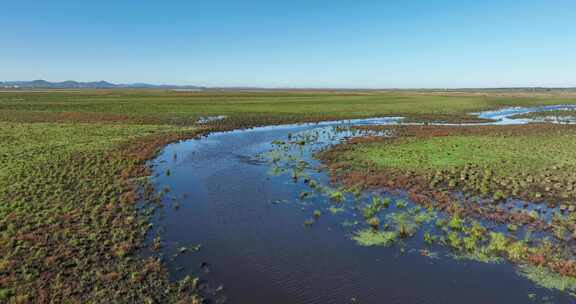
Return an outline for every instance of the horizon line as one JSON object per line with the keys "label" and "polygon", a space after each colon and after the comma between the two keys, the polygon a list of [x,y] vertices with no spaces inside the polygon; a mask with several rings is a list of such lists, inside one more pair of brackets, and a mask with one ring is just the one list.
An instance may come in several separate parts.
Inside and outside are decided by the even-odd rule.
{"label": "horizon line", "polygon": [[[180,84],[147,82],[138,81],[134,82],[113,82],[105,80],[83,81],[72,80],[54,81],[43,79],[34,79],[32,80],[0,80],[0,84],[12,84],[19,83],[23,84],[41,81],[56,85],[68,82],[74,82],[79,84],[100,83],[107,83],[116,86],[120,89],[124,86],[131,86],[138,85],[158,87],[172,87],[176,88],[195,87],[201,89],[244,89],[267,90],[400,90],[489,90],[536,89],[576,89],[576,85],[523,85],[501,86],[475,86],[453,87],[362,87],[332,86],[270,86],[248,85],[210,85]],[[75,88],[78,89],[86,89],[84,88]],[[136,89],[139,87],[132,87]]]}

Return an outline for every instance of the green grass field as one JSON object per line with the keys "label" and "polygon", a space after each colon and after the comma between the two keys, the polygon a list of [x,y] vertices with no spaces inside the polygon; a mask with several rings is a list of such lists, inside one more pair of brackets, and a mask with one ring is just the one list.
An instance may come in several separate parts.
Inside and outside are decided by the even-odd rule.
{"label": "green grass field", "polygon": [[572,152],[576,149],[575,135],[572,131],[568,133],[559,133],[519,136],[497,136],[493,135],[463,136],[459,135],[427,138],[409,138],[396,144],[375,144],[359,147],[350,156],[354,158],[361,158],[381,168],[396,168],[408,170],[427,171],[432,171],[462,167],[466,165],[489,167],[512,174],[520,169],[535,172],[553,166],[576,165]]}
{"label": "green grass field", "polygon": [[574,190],[576,186],[576,161],[573,156],[573,152],[576,148],[576,128],[570,126],[536,125],[524,126],[472,127],[458,128],[436,127],[409,127],[404,130],[400,128],[400,137],[393,140],[384,139],[346,145],[337,153],[329,154],[332,162],[340,162],[350,170],[371,172],[402,172],[424,177],[430,185],[441,189],[443,185],[453,189],[457,189],[486,196],[496,196],[500,198],[515,197],[537,202],[545,200],[550,204],[572,204],[576,197]]}
{"label": "green grass field", "polygon": [[527,106],[566,103],[576,103],[576,98],[569,99],[557,97],[511,97],[412,95],[405,93],[362,93],[342,92],[336,93],[316,92],[269,92],[265,93],[235,92],[193,92],[112,90],[92,91],[88,90],[73,92],[0,92],[0,116],[1,120],[39,121],[44,116],[47,121],[58,119],[66,120],[66,116],[56,116],[60,113],[77,113],[104,114],[111,120],[128,120],[172,123],[182,121],[189,122],[200,116],[215,115],[241,116],[246,115],[261,115],[281,117],[328,117],[345,118],[390,115],[441,114],[463,115],[471,112],[515,105]]}
{"label": "green grass field", "polygon": [[130,141],[149,141],[155,136],[177,132],[192,132],[193,130],[168,126],[140,125],[30,123],[0,122],[0,246],[0,271],[2,279],[0,283],[0,303],[8,300],[15,303],[34,302],[114,302],[120,299],[138,302],[166,297],[174,302],[181,296],[174,286],[169,285],[157,260],[134,260],[131,256],[141,243],[148,226],[145,216],[139,216],[133,197],[133,183],[127,178],[138,176],[139,165],[144,159],[136,155],[126,154]]}
{"label": "green grass field", "polygon": [[[147,218],[138,212],[134,203],[136,179],[147,174],[142,164],[166,143],[205,131],[194,123],[198,117],[212,115],[229,115],[230,119],[208,126],[213,129],[221,129],[287,122],[392,115],[438,115],[460,117],[470,112],[514,105],[534,105],[576,103],[576,99],[511,97],[412,95],[402,93],[337,93],[317,92],[221,93],[121,90],[84,90],[73,92],[0,92],[0,302],[24,303],[32,301],[45,302],[143,302],[152,301],[175,302],[179,299],[199,304],[193,279],[169,284],[163,266],[155,259],[141,260],[134,256],[148,227]],[[420,167],[424,161],[431,166],[460,165],[471,161],[468,147],[484,143],[475,149],[483,150],[494,138],[453,138],[413,141],[397,146],[367,146],[353,156],[367,159],[379,165],[394,165],[400,167]],[[521,139],[496,140],[491,153],[477,160],[495,164],[508,159],[531,162],[537,169],[555,159],[572,164],[568,150],[573,151],[574,145],[562,140],[542,138],[539,142]],[[427,156],[438,147],[448,147],[452,155]],[[516,147],[519,154],[529,151],[538,153],[518,155],[508,151],[511,145]],[[559,149],[538,151],[542,142]]]}

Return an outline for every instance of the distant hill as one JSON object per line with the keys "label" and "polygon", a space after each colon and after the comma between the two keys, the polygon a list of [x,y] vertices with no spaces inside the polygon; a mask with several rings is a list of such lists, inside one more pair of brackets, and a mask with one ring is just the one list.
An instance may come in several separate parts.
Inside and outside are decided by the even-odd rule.
{"label": "distant hill", "polygon": [[12,81],[0,82],[0,88],[13,88],[36,89],[102,89],[125,88],[147,88],[172,89],[195,90],[199,90],[204,89],[204,87],[194,86],[163,85],[159,85],[143,83],[125,84],[114,84],[106,81],[88,82],[67,81],[59,82],[51,82],[44,80],[35,80],[31,81]]}
{"label": "distant hill", "polygon": [[476,93],[539,93],[554,92],[559,93],[570,92],[568,93],[576,92],[576,87],[563,87],[553,88],[543,87],[477,88],[458,88],[436,89],[403,89],[385,88],[381,89],[375,88],[309,88],[287,87],[268,88],[264,87],[207,87],[188,85],[153,84],[143,83],[116,84],[105,81],[85,82],[72,81],[54,82],[43,80],[34,80],[30,81],[0,81],[0,89],[116,89],[156,89],[179,90],[189,90],[194,91],[199,90],[220,91],[275,92],[273,91],[315,92],[313,91],[328,92],[413,92],[442,94],[451,93],[465,93],[469,94]]}

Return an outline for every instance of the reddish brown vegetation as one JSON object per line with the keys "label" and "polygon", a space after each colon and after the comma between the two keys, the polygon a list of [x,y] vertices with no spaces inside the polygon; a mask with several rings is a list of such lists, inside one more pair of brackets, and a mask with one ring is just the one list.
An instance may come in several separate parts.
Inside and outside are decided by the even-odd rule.
{"label": "reddish brown vegetation", "polygon": [[[489,135],[513,136],[531,134],[545,134],[549,135],[555,132],[561,133],[569,130],[574,131],[575,126],[563,126],[544,124],[534,124],[532,125],[509,126],[505,127],[499,126],[452,127],[448,126],[363,126],[357,128],[363,130],[393,130],[398,136],[391,138],[374,136],[356,137],[349,139],[346,143],[335,146],[330,149],[319,154],[320,159],[327,165],[331,174],[332,182],[340,183],[348,187],[371,188],[385,188],[395,191],[406,191],[414,202],[427,207],[432,206],[443,211],[463,213],[462,215],[487,219],[500,223],[515,223],[529,225],[534,228],[546,229],[551,226],[539,219],[534,219],[526,213],[513,211],[508,208],[499,208],[495,205],[487,204],[468,203],[465,208],[458,208],[454,211],[454,202],[458,201],[457,194],[462,189],[451,189],[447,187],[431,186],[429,174],[415,172],[391,168],[376,168],[368,163],[360,169],[349,160],[342,157],[357,145],[382,142],[387,143],[393,143],[407,137],[420,137],[424,138],[446,136]],[[556,194],[552,191],[547,191],[548,198],[555,198]],[[523,198],[521,193],[518,198]]]}
{"label": "reddish brown vegetation", "polygon": [[157,124],[161,123],[161,119],[154,117],[150,117],[134,116],[106,113],[71,112],[28,112],[4,110],[0,110],[0,121],[17,122],[25,122],[36,123],[40,122],[61,123],[126,123],[149,124]]}

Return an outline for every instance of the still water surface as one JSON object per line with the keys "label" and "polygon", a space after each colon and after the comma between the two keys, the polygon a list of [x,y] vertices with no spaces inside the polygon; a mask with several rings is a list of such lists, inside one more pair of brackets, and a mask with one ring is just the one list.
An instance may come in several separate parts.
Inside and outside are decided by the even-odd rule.
{"label": "still water surface", "polygon": [[[536,294],[538,302],[575,303],[569,296],[537,287],[529,281],[517,275],[513,266],[508,264],[488,264],[444,258],[434,259],[423,256],[409,244],[390,247],[361,247],[350,239],[350,234],[360,228],[342,224],[353,220],[364,221],[354,208],[333,215],[327,210],[332,204],[325,195],[314,194],[302,200],[301,193],[310,191],[310,187],[300,179],[295,181],[289,173],[271,163],[267,153],[274,148],[273,141],[285,141],[291,136],[310,134],[318,137],[294,153],[311,166],[305,172],[319,184],[330,185],[327,174],[314,169],[320,165],[313,157],[313,153],[354,134],[335,128],[343,125],[396,124],[402,121],[399,117],[267,127],[216,133],[201,138],[168,145],[150,164],[154,173],[152,180],[158,190],[168,186],[171,190],[164,199],[164,208],[156,220],[162,231],[162,251],[173,279],[179,279],[189,274],[199,275],[214,287],[222,285],[228,303],[269,303],[282,304],[305,303],[465,303],[470,304],[501,303],[528,303],[528,294]],[[480,113],[478,117],[499,119],[493,124],[520,124],[529,121],[510,119],[511,115],[533,111],[540,111],[545,108],[516,108]],[[201,244],[201,251],[176,255],[179,247]],[[314,225],[305,228],[304,221],[311,218],[314,210],[320,210],[323,214]],[[406,200],[402,195],[383,192],[376,195]],[[354,200],[348,196],[345,206]],[[446,254],[445,249],[438,249],[441,255]],[[364,199],[375,193],[366,193]],[[567,106],[546,107],[554,109]]]}

